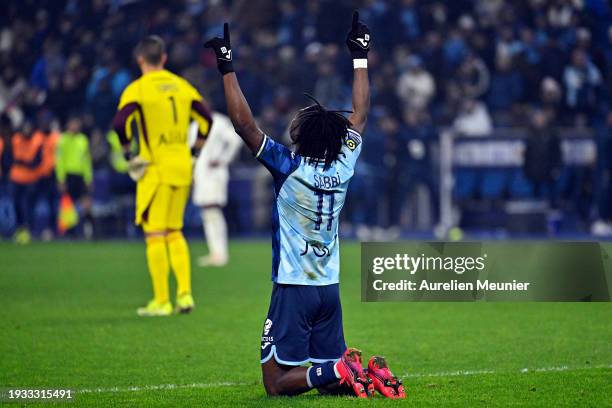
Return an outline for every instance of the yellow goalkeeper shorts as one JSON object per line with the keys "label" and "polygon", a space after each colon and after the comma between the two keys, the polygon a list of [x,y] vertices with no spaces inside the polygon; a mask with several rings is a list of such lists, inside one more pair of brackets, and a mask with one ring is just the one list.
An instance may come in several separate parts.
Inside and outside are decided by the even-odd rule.
{"label": "yellow goalkeeper shorts", "polygon": [[185,208],[190,194],[190,186],[173,186],[165,184],[159,184],[139,183],[137,188],[136,209],[136,225],[142,225],[144,232],[162,232],[168,230],[178,230],[182,229]]}

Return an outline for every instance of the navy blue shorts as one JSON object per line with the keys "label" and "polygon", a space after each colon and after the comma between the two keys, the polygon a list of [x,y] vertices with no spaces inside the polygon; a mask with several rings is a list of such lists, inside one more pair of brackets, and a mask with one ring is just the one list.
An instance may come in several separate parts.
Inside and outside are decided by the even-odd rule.
{"label": "navy blue shorts", "polygon": [[294,366],[301,365],[309,362],[316,363],[339,360],[346,348],[343,332],[342,315],[338,284],[319,286],[294,285],[274,284],[267,318],[264,324],[261,340],[261,364],[265,363],[274,357],[278,364]]}

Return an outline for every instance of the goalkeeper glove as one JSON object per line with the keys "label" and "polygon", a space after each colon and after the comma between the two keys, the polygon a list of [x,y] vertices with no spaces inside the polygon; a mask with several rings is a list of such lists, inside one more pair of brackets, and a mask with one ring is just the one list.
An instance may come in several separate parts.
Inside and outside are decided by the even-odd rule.
{"label": "goalkeeper glove", "polygon": [[128,174],[133,181],[137,182],[144,177],[147,168],[150,162],[136,155],[130,150],[125,150],[123,153],[124,157],[127,162],[127,170]]}
{"label": "goalkeeper glove", "polygon": [[135,156],[131,155],[126,155],[128,160],[128,173],[130,177],[133,181],[137,182],[143,178],[146,172],[146,170],[150,162],[144,159],[139,156]]}
{"label": "goalkeeper glove", "polygon": [[354,11],[352,19],[352,25],[351,30],[347,33],[346,44],[353,59],[367,59],[367,55],[370,48],[371,39],[370,30],[365,24],[359,21],[359,11]]}
{"label": "goalkeeper glove", "polygon": [[216,55],[218,69],[222,75],[229,73],[234,72],[232,61],[232,53],[230,41],[229,25],[225,22],[224,27],[224,34],[223,38],[217,37],[208,40],[204,45],[205,48],[212,48]]}

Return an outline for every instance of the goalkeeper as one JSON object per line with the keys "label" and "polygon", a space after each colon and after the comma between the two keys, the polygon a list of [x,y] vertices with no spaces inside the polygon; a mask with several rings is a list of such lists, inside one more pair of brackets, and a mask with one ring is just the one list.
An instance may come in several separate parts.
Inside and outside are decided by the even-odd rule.
{"label": "goalkeeper", "polygon": [[[198,91],[185,80],[164,69],[167,56],[163,40],[157,36],[148,36],[136,46],[135,55],[143,76],[130,84],[122,94],[117,112],[113,121],[113,126],[119,137],[127,160],[130,177],[137,181],[135,222],[144,229],[146,244],[146,256],[153,287],[154,297],[146,306],[138,309],[139,316],[169,316],[173,310],[169,296],[168,274],[171,266],[177,282],[176,312],[188,313],[195,307],[191,291],[190,255],[186,241],[182,233],[184,212],[189,195],[192,178],[192,162],[200,152],[212,124],[211,114]],[[188,142],[188,129],[192,119],[198,123],[198,136],[194,147],[190,149]],[[139,155],[134,157],[130,148],[131,140],[138,134]]]}

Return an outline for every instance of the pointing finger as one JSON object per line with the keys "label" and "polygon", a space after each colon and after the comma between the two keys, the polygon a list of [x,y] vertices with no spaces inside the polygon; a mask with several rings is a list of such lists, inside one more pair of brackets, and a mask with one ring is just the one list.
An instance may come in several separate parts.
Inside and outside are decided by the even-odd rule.
{"label": "pointing finger", "polygon": [[355,29],[356,29],[358,24],[359,18],[359,13],[356,9],[353,14],[352,21],[352,28]]}

